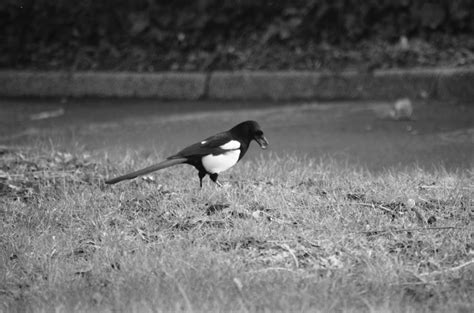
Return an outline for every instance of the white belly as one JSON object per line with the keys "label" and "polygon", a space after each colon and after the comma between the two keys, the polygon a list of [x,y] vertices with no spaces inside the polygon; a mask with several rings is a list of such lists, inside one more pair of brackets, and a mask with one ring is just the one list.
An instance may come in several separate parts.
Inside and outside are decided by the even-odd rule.
{"label": "white belly", "polygon": [[212,174],[219,173],[228,169],[237,163],[240,153],[240,148],[235,150],[231,150],[219,155],[208,155],[202,158],[202,163],[204,167],[207,172]]}

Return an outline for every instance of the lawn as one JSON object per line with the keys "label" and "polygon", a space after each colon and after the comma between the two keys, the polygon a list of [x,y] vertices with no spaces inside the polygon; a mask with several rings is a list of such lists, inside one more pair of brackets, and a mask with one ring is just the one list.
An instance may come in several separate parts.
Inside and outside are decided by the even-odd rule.
{"label": "lawn", "polygon": [[225,188],[218,188],[207,179],[200,190],[197,174],[190,166],[178,166],[155,173],[151,176],[110,186],[104,184],[104,179],[152,164],[159,156],[144,156],[141,152],[124,151],[122,161],[110,160],[103,154],[89,154],[81,149],[65,152],[38,144],[34,149],[0,148],[0,312],[72,312],[76,311],[135,312],[276,312],[380,312],[473,312],[474,276],[473,212],[474,171],[423,170],[418,168],[374,173],[326,159],[318,160],[293,156],[266,155],[254,160],[244,160],[233,169],[221,175]]}

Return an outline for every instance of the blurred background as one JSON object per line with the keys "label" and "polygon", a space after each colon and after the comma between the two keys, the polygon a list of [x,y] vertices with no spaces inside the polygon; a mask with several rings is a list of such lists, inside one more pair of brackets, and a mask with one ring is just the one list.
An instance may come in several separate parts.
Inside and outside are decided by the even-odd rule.
{"label": "blurred background", "polygon": [[460,66],[474,63],[474,2],[470,0],[318,0],[301,1],[221,0],[174,1],[152,0],[85,0],[73,2],[66,0],[2,0],[0,4],[0,67],[5,68],[91,70],[172,71],[193,71],[249,69],[294,69],[315,70],[326,69],[337,70],[351,68],[366,70],[377,68],[423,66]]}
{"label": "blurred background", "polygon": [[[468,68],[474,64],[474,0],[320,0],[305,1],[211,0],[186,1],[136,0],[85,0],[73,2],[66,0],[1,0],[0,8],[0,70],[122,72],[144,73],[153,72],[200,72],[247,70],[303,70],[336,73],[347,70],[365,74],[379,69]],[[472,99],[442,101],[429,99],[422,92],[417,99],[376,99],[372,101],[340,101],[328,103],[317,100],[276,102],[268,101],[223,101],[207,100],[172,102],[153,99],[73,99],[69,97],[49,98],[1,98],[0,103],[0,146],[31,145],[38,142],[49,142],[65,149],[77,146],[118,156],[127,149],[145,150],[144,154],[169,155],[188,144],[228,128],[245,119],[256,119],[261,123],[271,143],[272,152],[278,155],[293,154],[318,158],[330,158],[376,170],[396,166],[442,166],[451,169],[473,169],[474,108]]]}

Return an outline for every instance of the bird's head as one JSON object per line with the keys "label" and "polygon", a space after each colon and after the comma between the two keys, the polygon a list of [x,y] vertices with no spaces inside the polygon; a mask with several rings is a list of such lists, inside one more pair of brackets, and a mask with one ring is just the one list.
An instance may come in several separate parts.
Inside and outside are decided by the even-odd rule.
{"label": "bird's head", "polygon": [[259,144],[262,149],[266,149],[268,146],[268,142],[264,135],[262,130],[260,129],[259,129],[254,132],[254,134],[253,139]]}
{"label": "bird's head", "polygon": [[268,146],[268,142],[264,135],[263,131],[258,123],[254,121],[246,121],[237,125],[231,129],[231,132],[240,137],[247,139],[249,143],[251,140],[255,140],[259,144],[262,149],[266,149]]}

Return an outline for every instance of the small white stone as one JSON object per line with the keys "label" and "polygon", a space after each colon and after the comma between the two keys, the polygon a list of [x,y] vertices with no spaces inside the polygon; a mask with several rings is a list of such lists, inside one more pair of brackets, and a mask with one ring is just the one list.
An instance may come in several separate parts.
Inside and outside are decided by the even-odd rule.
{"label": "small white stone", "polygon": [[412,116],[413,112],[413,107],[411,102],[409,98],[404,98],[396,101],[394,104],[395,117],[399,119],[408,119]]}
{"label": "small white stone", "polygon": [[410,209],[414,208],[416,204],[415,200],[414,200],[410,198],[406,201],[406,205],[408,209]]}

